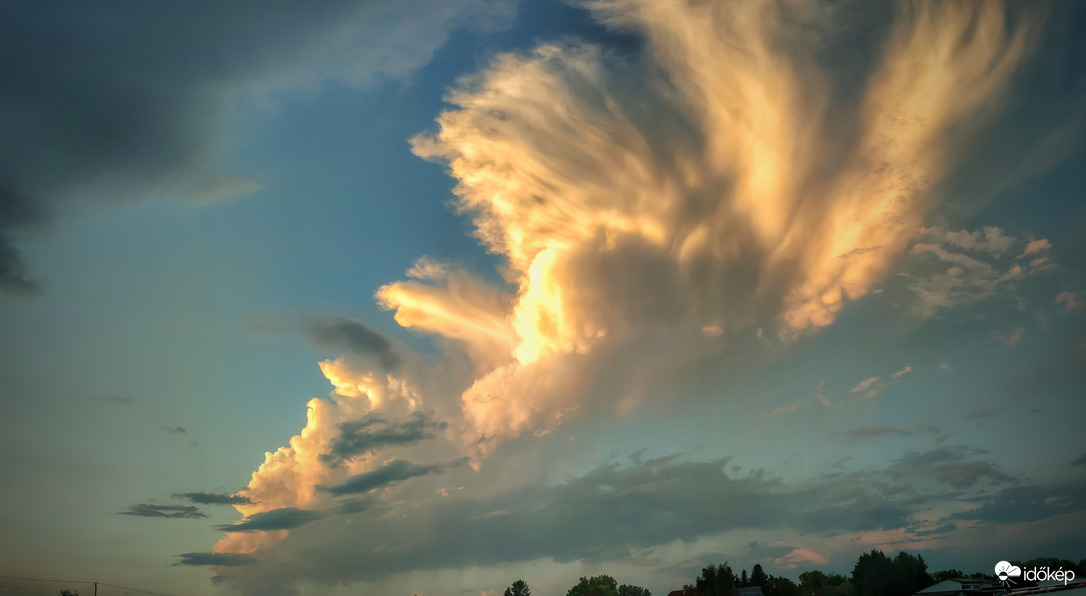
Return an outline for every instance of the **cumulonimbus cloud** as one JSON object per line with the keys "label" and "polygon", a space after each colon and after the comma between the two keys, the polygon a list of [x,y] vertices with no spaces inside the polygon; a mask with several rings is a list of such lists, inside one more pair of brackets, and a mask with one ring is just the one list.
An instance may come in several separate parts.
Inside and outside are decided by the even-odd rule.
{"label": "cumulonimbus cloud", "polygon": [[[334,400],[311,399],[306,428],[285,447],[268,455],[243,493],[261,506],[238,505],[247,516],[273,507],[333,507],[334,496],[386,486],[367,436],[354,448],[342,433],[380,410],[382,420],[432,406],[450,414],[447,436],[405,432],[414,441],[449,441],[449,446],[483,459],[501,439],[546,431],[563,420],[605,404],[619,411],[645,397],[646,387],[740,336],[786,340],[832,323],[844,306],[874,290],[913,241],[940,200],[939,187],[954,161],[954,144],[987,114],[1034,40],[1034,23],[1026,17],[1010,26],[1001,3],[909,3],[899,10],[881,48],[864,48],[877,57],[854,94],[855,110],[843,115],[827,108],[844,93],[817,58],[826,19],[823,4],[749,1],[692,3],[664,0],[602,0],[583,2],[602,23],[643,37],[644,55],[625,56],[582,42],[545,43],[526,53],[503,54],[450,90],[435,129],[411,140],[416,155],[445,165],[457,183],[455,204],[486,248],[504,259],[504,285],[430,259],[420,260],[404,280],[380,287],[375,296],[401,326],[432,335],[443,351],[437,360],[403,353],[396,368],[365,368],[345,358],[320,364],[335,389]],[[963,245],[999,248],[1002,238],[987,233],[953,239]],[[215,552],[251,552],[262,545],[229,537]],[[340,470],[328,456],[338,451],[359,455]],[[414,464],[388,479],[405,479],[431,464]]]}

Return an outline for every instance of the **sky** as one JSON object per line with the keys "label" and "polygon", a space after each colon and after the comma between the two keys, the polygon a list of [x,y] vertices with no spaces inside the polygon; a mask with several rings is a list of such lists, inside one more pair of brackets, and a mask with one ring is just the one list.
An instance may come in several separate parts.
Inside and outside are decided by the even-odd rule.
{"label": "sky", "polygon": [[539,596],[562,595],[582,576],[605,574],[665,595],[719,562],[796,579],[805,570],[848,573],[865,550],[922,554],[931,569],[990,572],[995,562],[1044,556],[1086,559],[1086,200],[1085,7],[1077,3],[617,0],[256,1],[165,3],[109,2],[7,2],[0,10],[0,322],[0,446],[5,454],[0,502],[0,594],[53,594],[64,588],[103,594],[437,594],[494,596],[520,578]]}

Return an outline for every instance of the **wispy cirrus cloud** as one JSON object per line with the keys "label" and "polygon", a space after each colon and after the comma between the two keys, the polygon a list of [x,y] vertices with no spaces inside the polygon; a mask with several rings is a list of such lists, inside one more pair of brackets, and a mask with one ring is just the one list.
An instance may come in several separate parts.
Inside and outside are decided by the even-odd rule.
{"label": "wispy cirrus cloud", "polygon": [[912,366],[905,366],[904,368],[891,374],[889,379],[884,381],[881,376],[876,376],[867,378],[860,381],[848,393],[859,395],[865,399],[873,399],[878,397],[891,386],[900,382],[906,375],[912,371]]}

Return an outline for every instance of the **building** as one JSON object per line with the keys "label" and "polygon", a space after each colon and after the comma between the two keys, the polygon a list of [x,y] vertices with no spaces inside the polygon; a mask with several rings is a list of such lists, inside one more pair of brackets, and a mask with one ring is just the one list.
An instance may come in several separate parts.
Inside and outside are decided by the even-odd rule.
{"label": "building", "polygon": [[918,592],[914,596],[964,596],[1005,593],[1006,589],[998,583],[981,578],[958,578],[941,581]]}

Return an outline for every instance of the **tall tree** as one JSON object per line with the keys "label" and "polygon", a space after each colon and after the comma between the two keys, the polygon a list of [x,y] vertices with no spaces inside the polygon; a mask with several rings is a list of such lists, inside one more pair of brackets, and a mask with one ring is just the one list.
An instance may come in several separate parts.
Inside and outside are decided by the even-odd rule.
{"label": "tall tree", "polygon": [[905,596],[912,594],[929,586],[933,583],[931,576],[927,573],[927,565],[921,555],[914,556],[902,551],[893,559],[893,568],[894,588],[896,593]]}
{"label": "tall tree", "polygon": [[733,587],[736,583],[736,578],[730,566],[726,563],[719,565],[711,565],[703,569],[701,575],[696,581],[694,587],[704,596],[730,596]]}
{"label": "tall tree", "polygon": [[845,576],[835,573],[827,574],[821,571],[814,570],[801,573],[800,578],[799,593],[805,596],[845,596],[855,593],[851,584]]}
{"label": "tall tree", "polygon": [[766,596],[800,596],[799,588],[794,582],[789,579],[784,577],[780,577],[769,574],[767,577],[763,586],[763,594]]}
{"label": "tall tree", "polygon": [[931,575],[934,584],[936,583],[951,579],[966,577],[964,573],[959,570],[951,568],[953,569],[940,570],[932,574]]}
{"label": "tall tree", "polygon": [[803,572],[799,575],[800,583],[800,588],[804,594],[811,595],[820,591],[827,585],[827,577],[824,572],[816,570]]}
{"label": "tall tree", "polygon": [[525,581],[519,579],[514,582],[505,591],[503,596],[531,596],[531,590]]}
{"label": "tall tree", "polygon": [[644,587],[624,584],[618,587],[618,596],[651,596],[650,591]]}
{"label": "tall tree", "polygon": [[760,564],[755,564],[752,569],[748,585],[753,586],[760,586],[764,587],[767,583],[768,577]]}
{"label": "tall tree", "polygon": [[567,596],[618,596],[617,587],[617,582],[613,577],[605,575],[601,575],[590,578],[581,577],[579,582],[567,592]]}
{"label": "tall tree", "polygon": [[852,579],[857,591],[858,596],[888,596],[892,595],[893,567],[892,562],[879,549],[874,549],[869,553],[865,553],[860,556],[852,572]]}
{"label": "tall tree", "polygon": [[902,551],[892,560],[876,549],[860,556],[852,573],[852,577],[858,596],[907,596],[927,587],[934,583],[927,571],[927,565],[922,556],[914,556]]}

